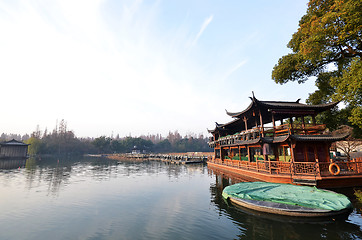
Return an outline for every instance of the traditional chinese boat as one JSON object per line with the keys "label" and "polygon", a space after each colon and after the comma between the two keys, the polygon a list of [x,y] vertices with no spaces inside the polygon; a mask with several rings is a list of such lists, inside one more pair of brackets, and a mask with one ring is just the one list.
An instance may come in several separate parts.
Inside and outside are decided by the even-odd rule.
{"label": "traditional chinese boat", "polygon": [[227,186],[223,191],[222,196],[226,199],[239,206],[258,211],[274,214],[296,217],[328,217],[351,213],[352,205],[348,198],[344,195],[330,191],[318,189],[316,187],[300,186],[285,184],[262,182],[243,182],[229,186]]}
{"label": "traditional chinese boat", "polygon": [[362,186],[362,159],[338,160],[330,157],[330,150],[332,143],[345,139],[349,134],[334,135],[326,133],[326,125],[317,123],[316,116],[322,112],[327,111],[336,106],[338,102],[316,105],[301,104],[298,100],[294,102],[278,101],[259,101],[253,94],[250,105],[244,111],[233,113],[226,111],[226,113],[234,119],[226,124],[217,124],[214,129],[209,131],[212,135],[208,145],[214,149],[214,156],[208,162],[208,167],[240,175],[246,180],[296,184],[301,185],[311,185],[324,188],[332,188],[358,186]]}

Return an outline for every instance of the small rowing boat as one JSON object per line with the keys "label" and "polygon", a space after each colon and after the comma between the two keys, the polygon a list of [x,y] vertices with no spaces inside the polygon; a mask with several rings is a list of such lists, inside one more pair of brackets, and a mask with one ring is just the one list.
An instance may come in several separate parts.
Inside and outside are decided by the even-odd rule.
{"label": "small rowing boat", "polygon": [[228,186],[223,190],[222,197],[239,206],[258,211],[275,214],[299,217],[327,217],[349,213],[352,209],[352,205],[349,199],[345,195],[326,190],[319,189],[315,187],[301,186],[286,184],[263,182],[244,182]]}

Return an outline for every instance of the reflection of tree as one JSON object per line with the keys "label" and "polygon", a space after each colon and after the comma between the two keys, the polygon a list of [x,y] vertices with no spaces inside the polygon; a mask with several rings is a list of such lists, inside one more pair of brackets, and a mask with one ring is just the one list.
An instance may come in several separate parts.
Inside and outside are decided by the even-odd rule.
{"label": "reflection of tree", "polygon": [[216,207],[220,215],[224,214],[234,222],[238,226],[240,233],[238,236],[239,239],[318,239],[322,238],[327,239],[356,239],[357,236],[362,236],[362,232],[358,225],[348,222],[344,219],[318,219],[313,221],[313,219],[305,219],[285,217],[275,215],[265,214],[233,206],[226,202],[222,197],[222,190],[227,186],[242,181],[242,179],[233,177],[228,173],[209,169],[209,174],[215,177],[215,183],[210,184],[211,201]]}
{"label": "reflection of tree", "polygon": [[138,176],[146,174],[156,174],[162,171],[167,171],[169,177],[176,177],[183,171],[181,167],[174,165],[164,166],[164,163],[156,161],[148,161],[142,162],[133,160],[120,162],[103,158],[96,159],[98,158],[62,159],[50,158],[38,159],[30,158],[26,163],[26,176],[28,189],[30,189],[44,185],[43,182],[45,182],[47,186],[47,193],[53,195],[57,195],[62,187],[75,179],[84,178],[84,180],[107,181],[112,178],[136,175]]}
{"label": "reflection of tree", "polygon": [[78,177],[84,175],[90,176],[92,178],[97,178],[97,180],[108,179],[112,175],[114,167],[116,169],[116,161],[97,161],[97,159],[92,159],[92,162],[86,159],[64,159],[46,158],[35,160],[37,159],[29,158],[26,163],[26,174],[27,184],[29,189],[41,186],[42,182],[46,182],[48,187],[47,188],[48,194],[56,195],[59,191],[61,187],[69,182],[71,177]]}

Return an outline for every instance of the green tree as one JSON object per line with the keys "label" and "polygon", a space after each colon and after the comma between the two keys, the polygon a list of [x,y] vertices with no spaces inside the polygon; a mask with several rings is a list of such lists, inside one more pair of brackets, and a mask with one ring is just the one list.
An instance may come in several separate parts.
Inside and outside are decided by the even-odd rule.
{"label": "green tree", "polygon": [[[292,81],[303,83],[311,77],[316,77],[316,85],[318,89],[308,97],[308,102],[312,104],[324,103],[330,101],[343,101],[348,111],[348,118],[349,124],[362,129],[362,19],[362,0],[310,0],[306,14],[300,19],[298,31],[294,33],[288,45],[287,45],[293,52],[280,58],[272,72],[272,79],[277,83],[282,84]],[[336,119],[329,118],[326,114],[324,118],[336,125]]]}
{"label": "green tree", "polygon": [[92,143],[98,150],[99,153],[105,153],[110,152],[110,147],[111,139],[108,137],[103,136],[96,138]]}
{"label": "green tree", "polygon": [[29,155],[35,155],[39,153],[42,147],[42,141],[40,139],[35,137],[32,137],[25,141],[26,144],[29,144],[28,151]]}

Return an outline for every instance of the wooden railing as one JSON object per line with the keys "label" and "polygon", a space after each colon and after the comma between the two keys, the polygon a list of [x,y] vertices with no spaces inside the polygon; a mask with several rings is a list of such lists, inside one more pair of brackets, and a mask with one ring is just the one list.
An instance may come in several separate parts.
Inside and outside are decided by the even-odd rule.
{"label": "wooden railing", "polygon": [[240,169],[253,170],[253,171],[269,173],[276,174],[291,174],[291,163],[287,162],[271,161],[272,162],[261,160],[257,160],[256,162],[242,161],[238,160],[224,159],[224,162],[220,159],[213,159],[209,161],[217,164],[224,165]]}
{"label": "wooden railing", "polygon": [[359,158],[348,161],[344,161],[336,162],[334,163],[339,166],[340,172],[336,175],[330,172],[329,168],[331,163],[327,162],[292,162],[270,161],[258,160],[254,162],[235,160],[226,159],[223,161],[220,159],[214,159],[210,162],[233,167],[241,169],[251,170],[259,172],[263,172],[273,174],[291,175],[302,176],[325,176],[334,176],[357,175],[362,175],[362,158]]}
{"label": "wooden railing", "polygon": [[318,170],[317,163],[315,162],[294,162],[293,165],[293,173],[296,175],[307,175],[314,176],[318,175]]}
{"label": "wooden railing", "polygon": [[320,134],[326,129],[326,125],[324,124],[315,125],[307,124],[303,127],[302,124],[295,124],[291,130],[293,134],[306,135],[313,135]]}
{"label": "wooden railing", "polygon": [[[351,175],[362,174],[362,158],[359,158],[348,161],[338,161],[334,162],[338,167],[339,168],[339,172],[338,175]],[[329,171],[330,165],[330,163],[319,163],[319,165],[321,176],[332,176],[333,174]]]}
{"label": "wooden railing", "polygon": [[[274,127],[264,127],[264,136],[275,137],[284,136],[292,134],[305,135],[311,135],[322,134],[326,127],[324,124],[317,125],[305,124],[304,127],[300,124],[294,124],[292,128],[290,124],[285,124]],[[209,146],[214,148],[215,147],[227,145],[236,144],[255,139],[259,138],[262,133],[261,128],[258,127],[237,133],[233,135],[224,136],[214,141],[209,141]]]}

